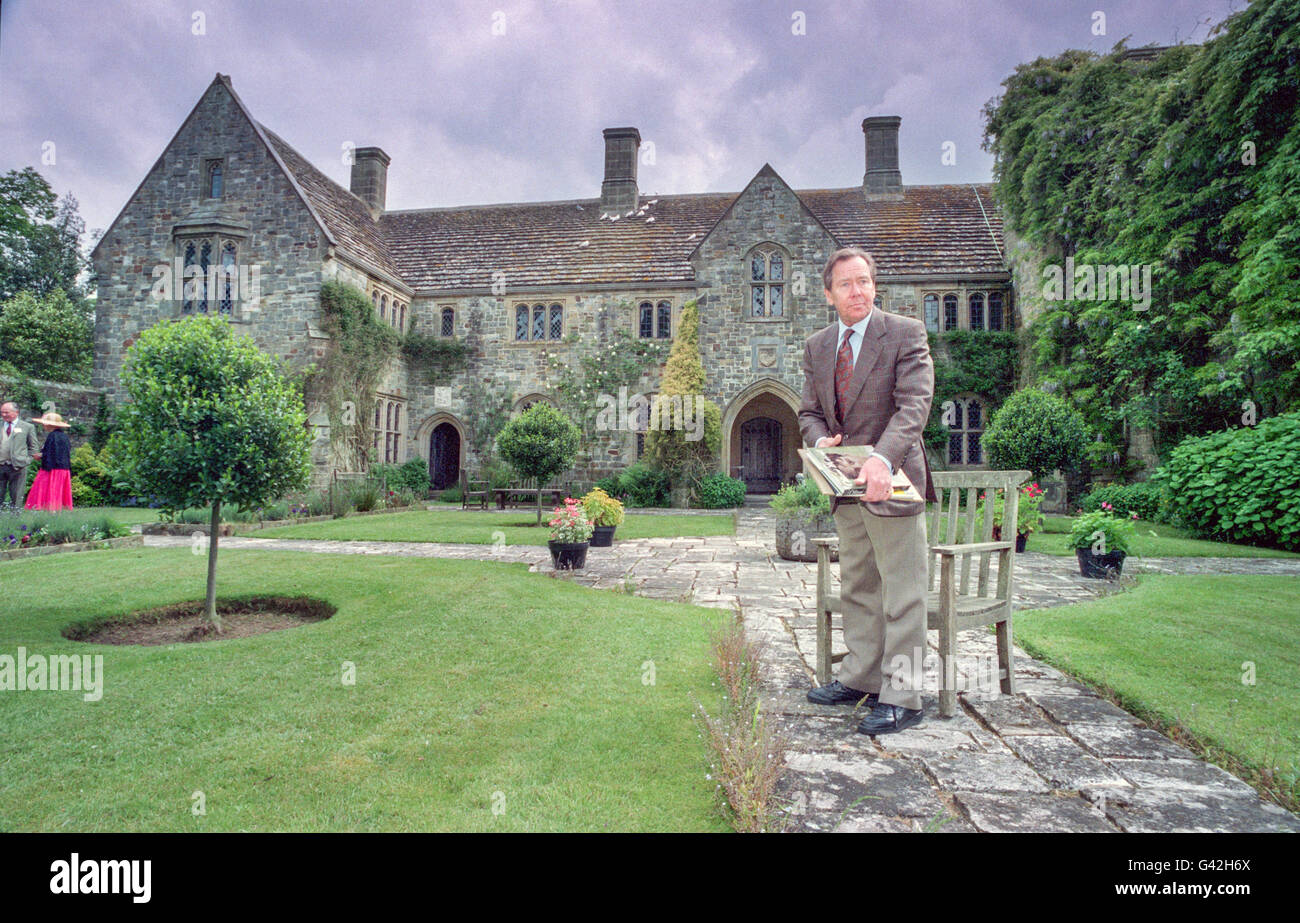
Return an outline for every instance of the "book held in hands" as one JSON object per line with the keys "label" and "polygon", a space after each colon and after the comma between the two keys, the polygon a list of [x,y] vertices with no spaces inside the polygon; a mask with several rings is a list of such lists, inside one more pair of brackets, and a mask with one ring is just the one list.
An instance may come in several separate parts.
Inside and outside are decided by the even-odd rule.
{"label": "book held in hands", "polygon": [[[798,452],[804,462],[805,473],[815,481],[822,493],[839,498],[860,497],[866,493],[866,485],[854,483],[863,466],[873,451],[873,445],[861,446],[834,446],[822,448],[800,448]],[[892,496],[887,499],[924,502],[923,498],[900,467],[892,476]]]}

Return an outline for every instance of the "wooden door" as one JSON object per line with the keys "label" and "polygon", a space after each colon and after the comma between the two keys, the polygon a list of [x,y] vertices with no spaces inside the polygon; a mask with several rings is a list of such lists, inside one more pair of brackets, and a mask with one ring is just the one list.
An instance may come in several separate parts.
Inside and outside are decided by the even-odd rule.
{"label": "wooden door", "polygon": [[747,492],[770,493],[779,489],[781,478],[781,459],[782,425],[774,419],[756,416],[741,425],[741,464],[743,468],[742,478],[746,484]]}

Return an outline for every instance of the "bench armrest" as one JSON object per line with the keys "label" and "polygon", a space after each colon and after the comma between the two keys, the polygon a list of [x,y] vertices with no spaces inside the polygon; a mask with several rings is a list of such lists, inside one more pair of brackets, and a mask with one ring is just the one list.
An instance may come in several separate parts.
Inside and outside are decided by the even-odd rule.
{"label": "bench armrest", "polygon": [[931,545],[929,549],[930,552],[946,556],[954,556],[959,554],[997,551],[1010,549],[1014,547],[1014,543],[1009,541],[993,541],[980,543]]}

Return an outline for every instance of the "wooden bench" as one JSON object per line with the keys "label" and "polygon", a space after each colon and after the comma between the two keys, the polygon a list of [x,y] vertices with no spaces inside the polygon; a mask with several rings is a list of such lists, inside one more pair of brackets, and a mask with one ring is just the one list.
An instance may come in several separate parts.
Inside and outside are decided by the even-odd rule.
{"label": "wooden bench", "polygon": [[[940,715],[951,718],[956,712],[956,640],[959,632],[983,625],[996,624],[999,686],[1004,694],[1015,694],[1012,629],[1015,552],[1013,527],[1008,540],[992,540],[994,496],[1002,495],[1006,522],[1015,523],[1018,509],[1019,487],[1031,476],[1029,471],[971,471],[967,472],[936,472],[932,475],[938,500],[926,513],[929,568],[927,603],[927,629],[939,631],[940,681]],[[830,549],[838,546],[839,538],[812,538],[817,548],[817,594],[816,675],[819,686],[832,680],[832,665],[846,655],[831,652],[831,614],[843,611],[841,597],[831,593]],[[996,583],[990,581],[991,562],[995,555],[998,561]],[[981,509],[980,496],[989,497]]]}
{"label": "wooden bench", "polygon": [[548,497],[551,506],[562,506],[565,498],[572,496],[572,482],[565,482],[562,486],[550,485],[538,489],[535,479],[529,479],[518,485],[495,489],[498,510],[503,510],[509,507],[537,506],[539,491],[545,504]]}
{"label": "wooden bench", "polygon": [[462,509],[467,509],[475,506],[485,511],[488,507],[488,501],[490,490],[490,485],[488,481],[471,479],[463,469],[460,473],[460,482],[462,505]]}

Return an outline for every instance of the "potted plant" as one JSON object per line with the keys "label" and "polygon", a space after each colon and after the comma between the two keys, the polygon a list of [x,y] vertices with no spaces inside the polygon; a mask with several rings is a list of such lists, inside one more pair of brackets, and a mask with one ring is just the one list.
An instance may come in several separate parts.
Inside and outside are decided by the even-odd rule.
{"label": "potted plant", "polygon": [[590,547],[611,547],[615,530],[623,521],[625,516],[623,504],[598,486],[582,497],[582,504],[586,516],[593,526],[593,531],[590,543]]}
{"label": "potted plant", "polygon": [[[1020,495],[1017,506],[1015,551],[1020,554],[1025,551],[1028,536],[1042,527],[1045,519],[1041,509],[1041,503],[1045,492],[1036,482],[1020,489]],[[993,519],[993,540],[1002,540],[1004,509],[1003,494],[998,494],[994,502]]]}
{"label": "potted plant", "polygon": [[1132,520],[1136,518],[1136,512],[1127,520],[1116,515],[1113,506],[1107,502],[1102,504],[1102,508],[1094,512],[1081,514],[1074,520],[1069,537],[1069,545],[1075,549],[1081,573],[1084,577],[1101,578],[1120,575],[1123,561],[1128,554],[1135,531]]}
{"label": "potted plant", "polygon": [[[782,486],[768,504],[777,512],[776,531],[776,546],[778,555],[785,560],[816,562],[816,547],[810,539],[820,537],[835,537],[837,533],[828,497],[820,491],[815,482],[799,473],[794,484]],[[838,549],[831,548],[831,561],[838,561]]]}
{"label": "potted plant", "polygon": [[583,568],[593,529],[580,501],[566,497],[564,508],[556,507],[550,520],[550,539],[548,543],[554,568],[558,570]]}

